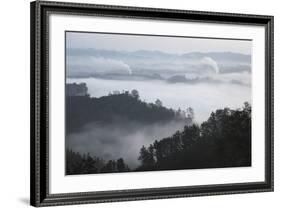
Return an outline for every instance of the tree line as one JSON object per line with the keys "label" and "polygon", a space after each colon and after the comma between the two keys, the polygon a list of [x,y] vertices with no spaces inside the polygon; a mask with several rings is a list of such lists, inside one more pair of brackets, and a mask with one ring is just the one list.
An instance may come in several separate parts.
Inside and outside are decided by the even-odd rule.
{"label": "tree line", "polygon": [[69,175],[84,174],[105,173],[122,172],[126,172],[130,171],[129,167],[125,163],[122,157],[116,160],[110,160],[106,162],[102,159],[98,157],[91,156],[88,152],[88,154],[80,154],[79,152],[75,152],[71,150],[67,149],[66,154],[67,161],[66,164],[66,174]]}

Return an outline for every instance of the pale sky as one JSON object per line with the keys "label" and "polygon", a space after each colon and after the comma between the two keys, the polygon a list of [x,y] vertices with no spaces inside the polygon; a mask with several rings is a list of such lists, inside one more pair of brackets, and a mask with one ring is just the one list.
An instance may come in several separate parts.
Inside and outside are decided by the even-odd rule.
{"label": "pale sky", "polygon": [[104,34],[99,33],[71,32],[66,32],[66,48],[92,48],[99,49],[125,51],[148,50],[156,50],[164,52],[173,53],[177,53],[179,54],[193,52],[230,52],[241,53],[251,55],[252,41],[248,40],[237,40],[217,39],[199,38],[177,37],[173,37],[141,35]]}

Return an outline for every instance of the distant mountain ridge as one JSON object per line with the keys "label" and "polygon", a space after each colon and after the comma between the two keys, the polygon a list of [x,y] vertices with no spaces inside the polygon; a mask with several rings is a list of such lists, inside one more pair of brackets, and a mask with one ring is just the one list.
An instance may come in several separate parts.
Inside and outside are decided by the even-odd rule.
{"label": "distant mountain ridge", "polygon": [[194,58],[210,57],[216,60],[217,61],[223,61],[228,60],[237,61],[250,62],[251,60],[251,55],[226,51],[224,52],[193,52],[183,53],[181,54],[164,52],[157,50],[145,50],[127,51],[109,50],[101,49],[87,48],[89,49],[73,48],[68,48],[67,50],[67,54],[71,56],[99,56],[111,58],[123,58],[127,57],[134,58],[147,58],[158,57],[166,58],[168,57],[173,58],[177,57],[178,58],[191,58],[196,59]]}
{"label": "distant mountain ridge", "polygon": [[200,52],[193,52],[189,53],[186,53],[181,56],[188,58],[200,57],[202,58],[208,56],[206,57],[210,57],[213,59],[217,61],[227,61],[225,60],[232,61],[239,61],[246,62],[250,63],[251,61],[251,55],[244,54],[231,52],[208,52],[204,53]]}

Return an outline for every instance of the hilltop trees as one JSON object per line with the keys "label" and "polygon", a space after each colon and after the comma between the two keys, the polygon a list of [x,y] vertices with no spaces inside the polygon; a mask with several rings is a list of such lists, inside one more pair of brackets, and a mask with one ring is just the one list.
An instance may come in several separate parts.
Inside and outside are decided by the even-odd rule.
{"label": "hilltop trees", "polygon": [[131,91],[131,94],[134,98],[139,99],[139,92],[138,91],[134,89],[134,90]]}
{"label": "hilltop trees", "polygon": [[159,107],[163,107],[161,106],[163,105],[161,100],[157,99],[155,102],[155,105]]}
{"label": "hilltop trees", "polygon": [[188,107],[186,111],[186,115],[188,120],[193,121],[194,119],[194,110],[190,107]]}
{"label": "hilltop trees", "polygon": [[123,158],[119,158],[117,161],[113,160],[110,160],[106,162],[100,158],[91,156],[89,153],[81,155],[79,152],[75,152],[71,150],[67,150],[66,155],[66,175],[83,174],[105,173],[120,172],[125,172],[130,171],[128,165],[124,162]]}

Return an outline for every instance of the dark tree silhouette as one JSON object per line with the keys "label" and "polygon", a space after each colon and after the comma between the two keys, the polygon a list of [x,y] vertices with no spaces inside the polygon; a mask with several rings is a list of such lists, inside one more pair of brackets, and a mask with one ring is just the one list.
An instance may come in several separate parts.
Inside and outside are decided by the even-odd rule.
{"label": "dark tree silhouette", "polygon": [[190,107],[188,107],[186,111],[186,115],[188,120],[193,121],[194,119],[194,110]]}
{"label": "dark tree silhouette", "polygon": [[156,106],[161,107],[163,106],[161,105],[163,105],[161,100],[157,99],[155,102]]}
{"label": "dark tree silhouette", "polygon": [[115,161],[113,160],[109,160],[106,165],[102,168],[100,172],[103,173],[108,173],[117,172],[117,165]]}
{"label": "dark tree silhouette", "polygon": [[134,89],[134,90],[131,91],[131,94],[134,98],[139,99],[139,92],[138,91]]}
{"label": "dark tree silhouette", "polygon": [[119,158],[117,161],[117,168],[118,172],[126,172],[130,170],[128,166],[129,165],[126,165],[123,159],[124,158]]}
{"label": "dark tree silhouette", "polygon": [[144,146],[141,148],[139,158],[138,158],[141,162],[143,168],[147,170],[151,169],[155,165],[154,154],[154,150],[152,145],[151,145],[147,148],[144,147]]}
{"label": "dark tree silhouette", "polygon": [[96,162],[89,154],[85,155],[81,155],[80,153],[76,153],[71,150],[67,150],[66,155],[67,160],[66,167],[66,173],[70,175],[73,174],[84,174],[97,173],[98,171],[98,170],[95,165],[96,163]]}
{"label": "dark tree silhouette", "polygon": [[[228,108],[221,109],[211,113],[210,118],[199,126],[194,124],[193,125],[185,126],[183,131],[178,131],[170,137],[164,138],[160,140],[156,140],[153,144],[150,151],[155,153],[155,158],[154,165],[150,166],[150,170],[188,169],[195,168],[213,168],[226,167],[247,166],[251,166],[251,107],[249,103],[245,103],[243,109],[231,110]],[[141,150],[139,159],[142,165],[137,170],[139,171],[148,170],[147,161],[149,157],[149,151],[143,146]]]}
{"label": "dark tree silhouette", "polygon": [[74,152],[71,150],[67,150],[66,153],[66,160],[67,158],[66,165],[66,173],[67,175],[80,174],[88,174],[101,173],[122,172],[126,172],[130,171],[128,165],[124,162],[123,158],[119,158],[116,162],[115,160],[110,160],[106,163],[101,159],[97,157],[92,157],[89,153],[86,155],[82,155],[78,152]]}

